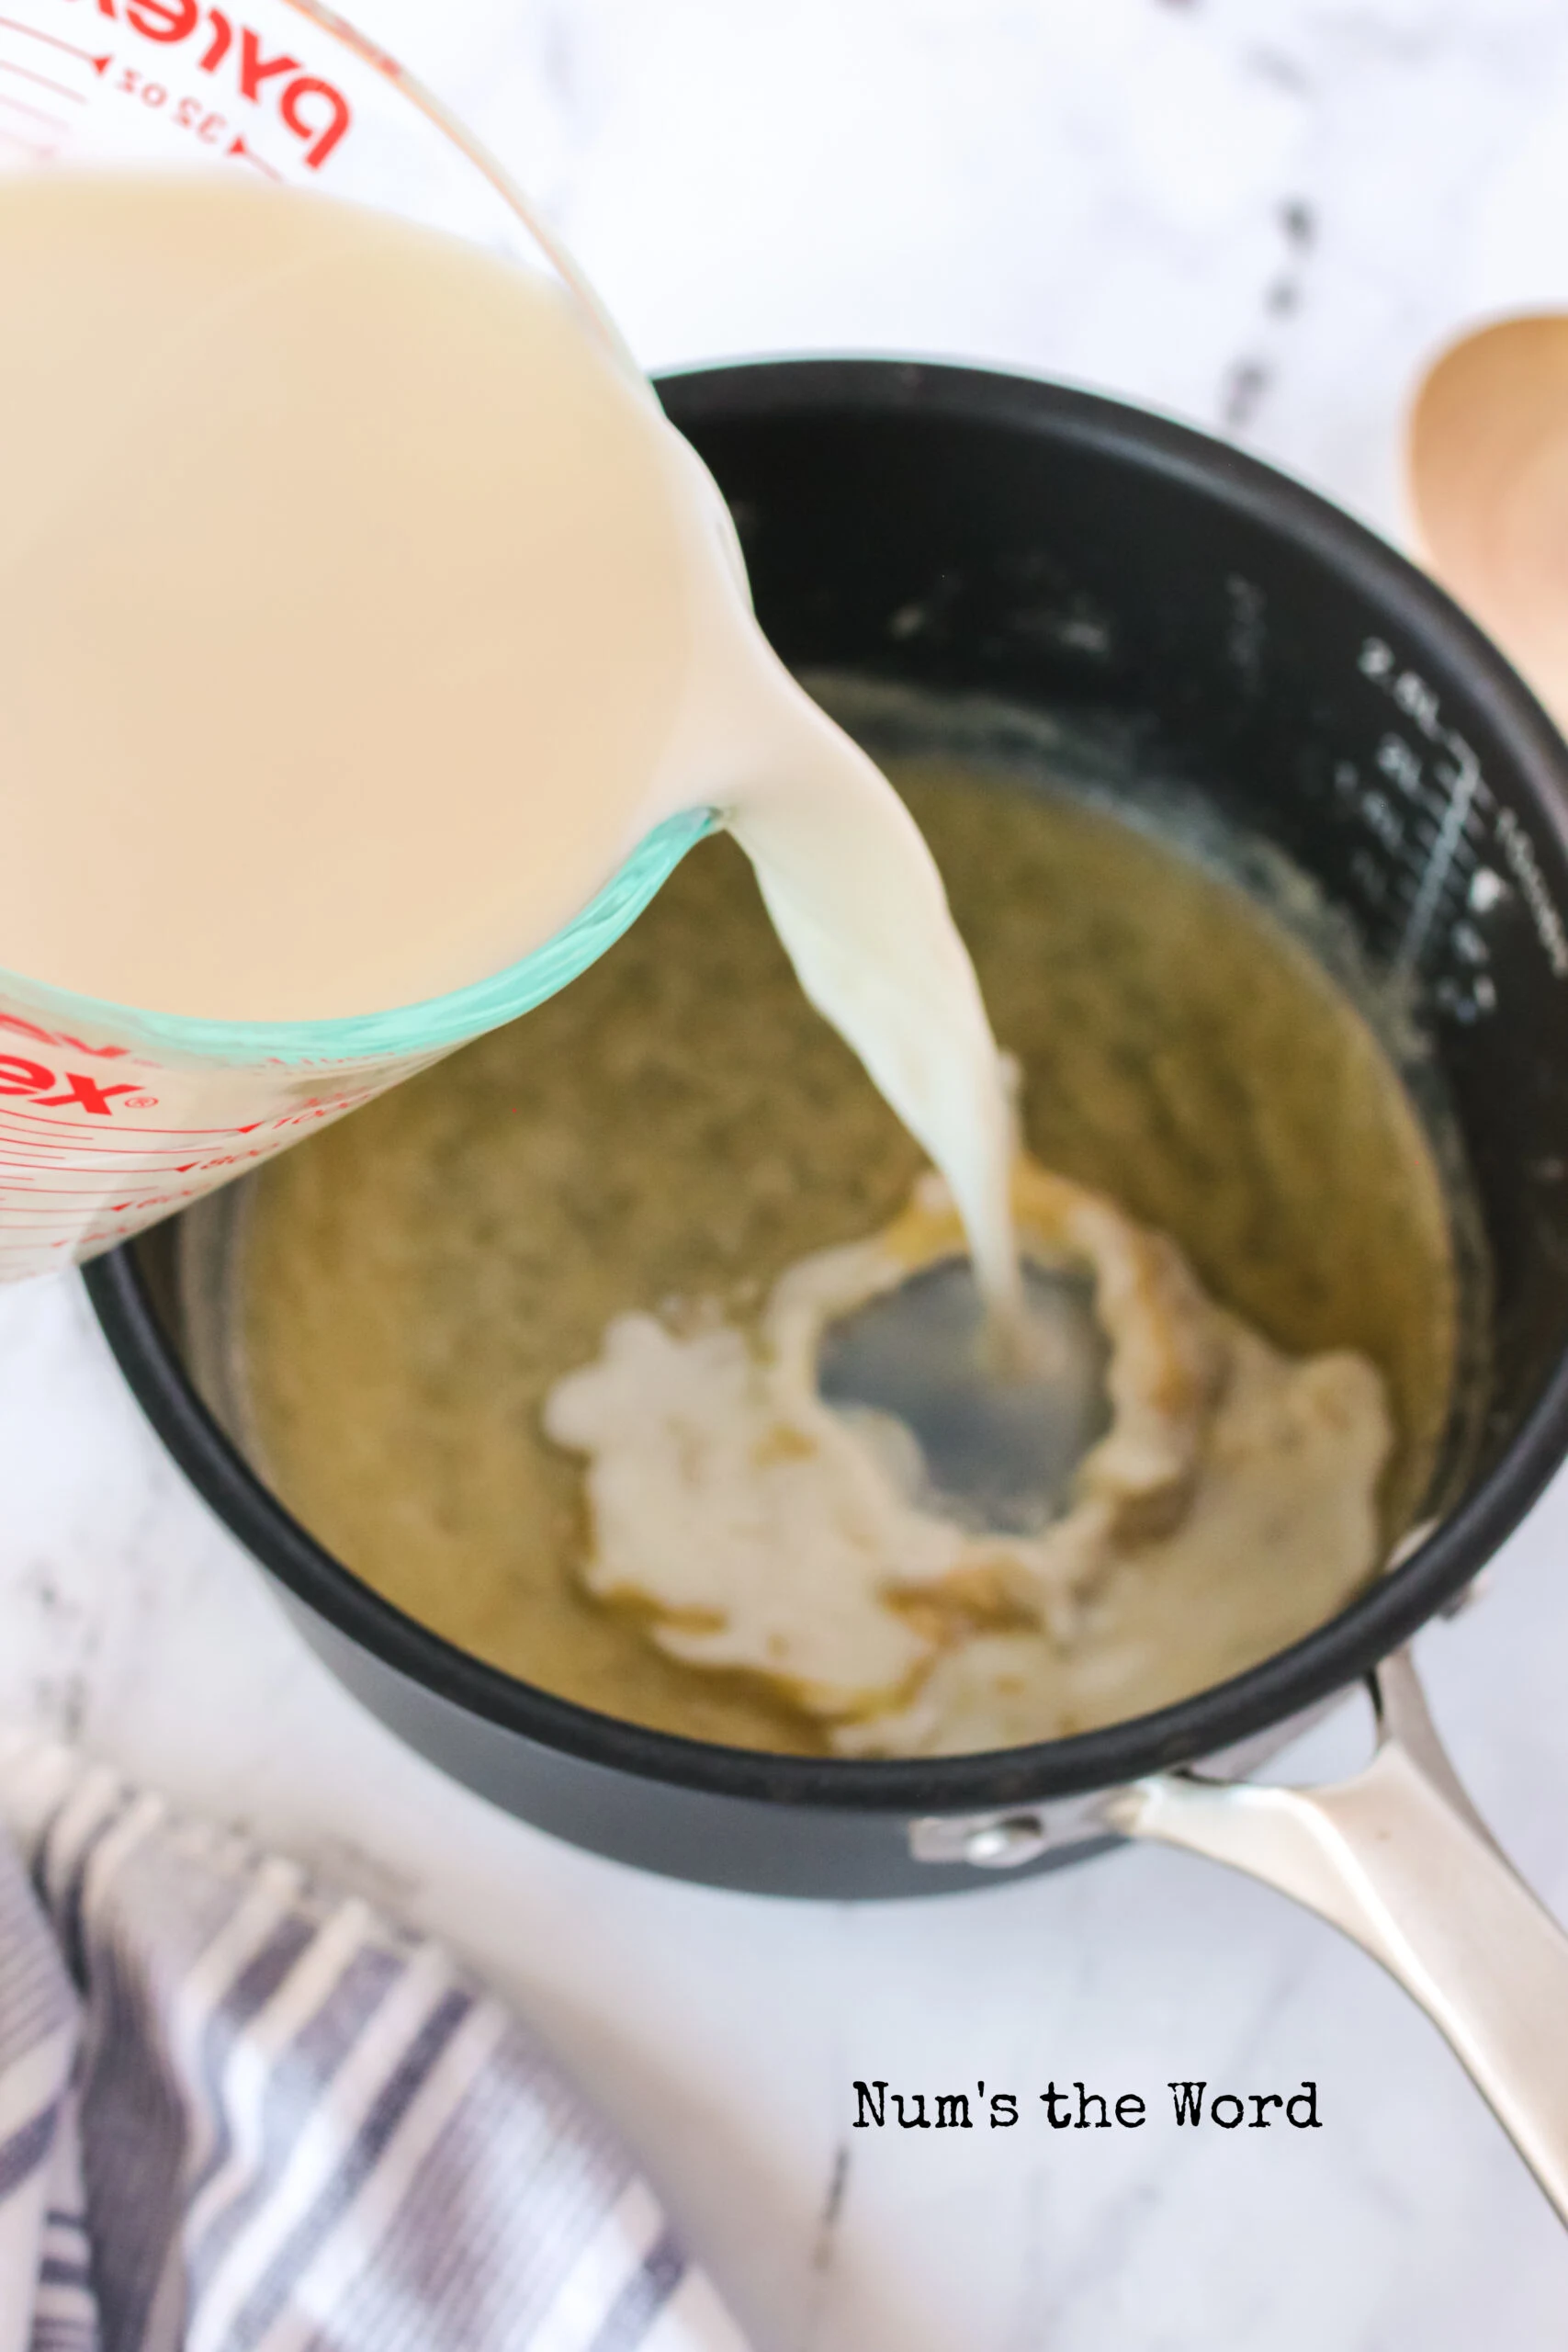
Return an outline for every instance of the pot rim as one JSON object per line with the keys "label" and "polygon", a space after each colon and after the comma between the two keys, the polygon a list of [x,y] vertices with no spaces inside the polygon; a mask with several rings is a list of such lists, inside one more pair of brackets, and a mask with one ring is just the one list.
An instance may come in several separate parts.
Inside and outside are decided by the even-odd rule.
{"label": "pot rim", "polygon": [[[1428,1537],[1331,1620],[1254,1667],[1159,1710],[1062,1739],[951,1758],[868,1760],[779,1755],[704,1742],[625,1722],[531,1685],[461,1650],[384,1600],[328,1553],[256,1476],[195,1392],[164,1333],[130,1242],[83,1270],[90,1301],[128,1384],[165,1446],[220,1519],[296,1599],[387,1666],[467,1712],[554,1750],[641,1778],[775,1805],[895,1815],[976,1812],[1095,1792],[1228,1749],[1314,1707],[1362,1678],[1463,1589],[1528,1512],[1568,1452],[1568,1344],[1500,1461]],[[1458,666],[1568,857],[1568,746],[1501,653],[1436,584],[1365,526],[1293,479],[1202,433],[1145,409],[1026,374],[881,356],[750,360],[667,374],[658,389],[677,424],[761,413],[919,413],[1044,431],[1180,481],[1283,534],[1382,605],[1391,625],[1439,650]]]}

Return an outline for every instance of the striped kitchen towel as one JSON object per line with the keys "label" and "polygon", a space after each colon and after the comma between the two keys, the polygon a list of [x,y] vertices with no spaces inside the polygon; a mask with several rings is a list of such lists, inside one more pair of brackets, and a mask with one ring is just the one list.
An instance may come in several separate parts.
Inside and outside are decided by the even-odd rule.
{"label": "striped kitchen towel", "polygon": [[582,2104],[529,2034],[435,1945],[397,1930],[357,1898],[337,1896],[233,1833],[185,1819],[62,1748],[12,1746],[0,1760],[0,2352],[745,2352],[740,2338],[615,2136]]}

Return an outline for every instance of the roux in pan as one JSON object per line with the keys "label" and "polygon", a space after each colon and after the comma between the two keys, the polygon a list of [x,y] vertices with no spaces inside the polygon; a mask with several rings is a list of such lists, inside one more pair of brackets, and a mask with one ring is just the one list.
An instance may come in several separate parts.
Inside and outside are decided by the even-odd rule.
{"label": "roux in pan", "polygon": [[[679,1314],[705,1298],[744,1322],[781,1272],[807,1253],[863,1237],[895,1216],[920,1169],[916,1148],[797,988],[738,852],[720,838],[694,850],[627,936],[561,995],[293,1151],[256,1179],[241,1270],[251,1442],[287,1506],[350,1567],[396,1605],[493,1664],[603,1712],[705,1739],[805,1753],[825,1747],[822,1726],[744,1675],[695,1670],[654,1649],[634,1610],[590,1599],[580,1579],[589,1543],[581,1461],[543,1435],[540,1407],[557,1379],[594,1357],[610,1318],[628,1309]],[[1382,1373],[1396,1433],[1380,1506],[1391,1537],[1419,1508],[1446,1422],[1452,1376],[1456,1284],[1442,1184],[1411,1102],[1371,1029],[1302,945],[1236,888],[1100,809],[998,774],[934,758],[897,762],[893,771],[938,859],[1000,1042],[1022,1065],[1026,1143],[1038,1159],[1173,1237],[1214,1299],[1292,1354],[1355,1349]],[[1270,1577],[1266,1560],[1153,1547],[1121,1558],[1096,1598],[1087,1641],[1051,1681],[1052,1731],[1066,1733],[1175,1700],[1257,1661],[1324,1620],[1350,1596],[1344,1567]]]}

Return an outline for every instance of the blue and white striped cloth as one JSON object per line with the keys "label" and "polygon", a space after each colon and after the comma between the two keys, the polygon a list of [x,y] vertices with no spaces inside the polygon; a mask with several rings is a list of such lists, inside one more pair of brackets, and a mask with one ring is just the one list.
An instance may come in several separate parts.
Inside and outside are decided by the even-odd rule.
{"label": "blue and white striped cloth", "polygon": [[57,1747],[11,1746],[0,1758],[0,2352],[746,2352],[739,2335],[615,2138],[582,2105],[533,2039],[435,1945],[398,1931],[356,1898],[333,1896],[290,1861],[261,1855],[237,1834],[172,1816],[165,1804]]}

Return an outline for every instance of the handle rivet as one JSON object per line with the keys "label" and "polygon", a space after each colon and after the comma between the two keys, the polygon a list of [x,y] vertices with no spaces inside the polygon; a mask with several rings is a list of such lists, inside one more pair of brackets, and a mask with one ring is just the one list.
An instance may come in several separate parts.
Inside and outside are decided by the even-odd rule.
{"label": "handle rivet", "polygon": [[964,1840],[964,1859],[972,1865],[987,1868],[1013,1867],[1037,1856],[1048,1844],[1045,1828],[1039,1818],[1029,1814],[996,1818],[973,1827]]}

